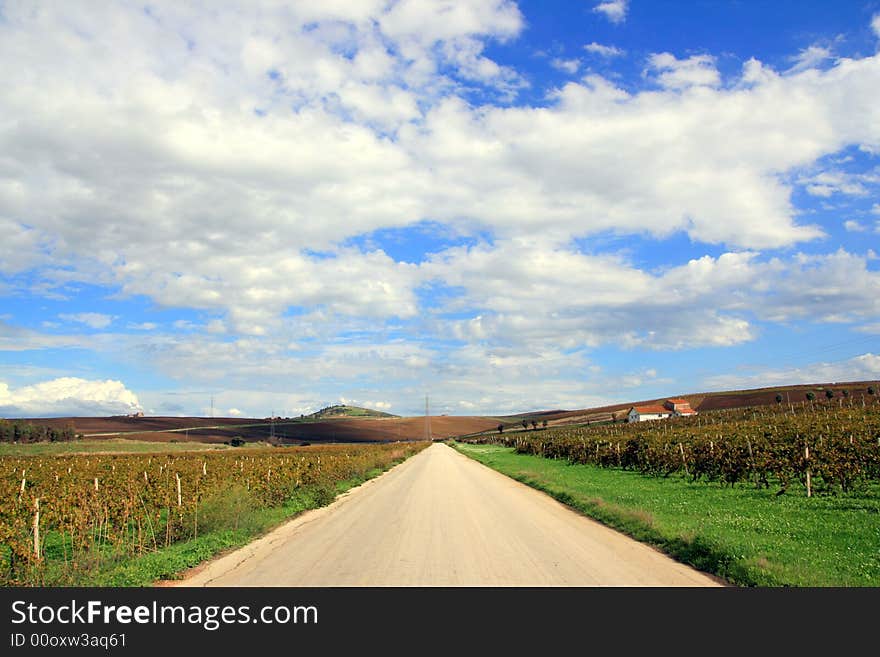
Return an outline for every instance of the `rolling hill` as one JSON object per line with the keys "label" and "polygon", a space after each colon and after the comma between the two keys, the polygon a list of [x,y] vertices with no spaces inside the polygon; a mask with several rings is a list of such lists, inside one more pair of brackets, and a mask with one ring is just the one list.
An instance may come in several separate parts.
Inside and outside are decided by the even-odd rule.
{"label": "rolling hill", "polygon": [[326,407],[305,417],[312,419],[353,418],[367,417],[384,418],[393,418],[399,416],[388,413],[366,408],[340,404]]}
{"label": "rolling hill", "polygon": [[[227,443],[237,438],[246,442],[273,442],[283,444],[334,442],[373,442],[423,439],[427,432],[424,416],[402,417],[379,411],[346,405],[335,405],[301,418],[215,418],[189,417],[83,417],[27,419],[30,423],[60,428],[71,425],[86,437],[120,437],[157,442],[184,442]],[[808,392],[818,399],[825,399],[826,391],[831,391],[834,399],[848,399],[853,403],[870,394],[870,389],[880,394],[880,383],[869,381],[791,385],[742,390],[668,395],[660,398],[629,401],[605,406],[572,410],[541,410],[500,417],[476,416],[432,416],[430,426],[433,439],[442,439],[496,430],[498,424],[514,429],[525,420],[553,426],[620,420],[621,414],[632,406],[659,403],[670,397],[685,398],[697,412],[781,403],[806,404]]]}

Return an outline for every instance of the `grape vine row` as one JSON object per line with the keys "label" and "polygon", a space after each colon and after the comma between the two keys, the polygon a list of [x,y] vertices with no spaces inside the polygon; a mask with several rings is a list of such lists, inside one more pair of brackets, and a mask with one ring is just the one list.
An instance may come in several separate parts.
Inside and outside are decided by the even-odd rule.
{"label": "grape vine row", "polygon": [[717,411],[690,417],[633,423],[574,426],[488,435],[469,440],[473,442],[492,442],[514,447],[517,452],[567,460],[573,463],[637,471],[647,475],[667,477],[674,474],[686,477],[693,481],[712,481],[731,485],[748,482],[760,487],[777,486],[780,495],[795,485],[805,486],[809,493],[846,493],[867,482],[880,480],[880,403],[845,406],[831,403],[799,406],[762,407]]}
{"label": "grape vine row", "polygon": [[64,563],[76,564],[84,555],[109,552],[115,555],[135,555],[156,550],[217,527],[236,529],[239,516],[249,508],[280,505],[296,491],[309,490],[326,502],[333,498],[337,482],[363,475],[374,468],[383,468],[424,448],[428,443],[397,443],[389,444],[309,446],[292,449],[246,448],[214,453],[199,452],[0,457],[0,547],[0,583],[33,583],[45,562],[44,547],[49,536]]}

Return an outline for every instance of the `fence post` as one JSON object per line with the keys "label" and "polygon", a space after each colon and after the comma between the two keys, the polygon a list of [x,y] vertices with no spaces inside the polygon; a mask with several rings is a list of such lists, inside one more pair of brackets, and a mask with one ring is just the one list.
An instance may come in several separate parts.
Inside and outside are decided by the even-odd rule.
{"label": "fence post", "polygon": [[754,461],[753,452],[750,439],[747,435],[747,445],[749,454],[750,474],[749,478],[751,482],[754,477]]}
{"label": "fence post", "polygon": [[39,529],[40,507],[40,498],[36,497],[34,500],[34,506],[35,512],[33,526],[33,532],[34,536],[33,541],[33,545],[34,555],[37,560],[40,560],[40,540]]}
{"label": "fence post", "polygon": [[812,493],[811,486],[811,472],[809,466],[810,453],[809,452],[809,446],[805,443],[805,457],[807,465],[806,466],[806,479],[807,497],[810,498]]}

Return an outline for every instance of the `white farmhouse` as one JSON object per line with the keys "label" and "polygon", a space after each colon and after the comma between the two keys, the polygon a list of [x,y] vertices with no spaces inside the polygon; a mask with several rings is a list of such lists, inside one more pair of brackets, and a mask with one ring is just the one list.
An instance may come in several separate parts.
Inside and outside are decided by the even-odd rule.
{"label": "white farmhouse", "polygon": [[658,404],[638,406],[631,407],[627,417],[627,422],[637,422],[651,420],[665,419],[673,416],[673,411]]}
{"label": "white farmhouse", "polygon": [[665,401],[663,405],[657,404],[651,404],[631,407],[629,411],[626,420],[628,422],[637,422],[651,420],[666,419],[672,417],[687,417],[696,415],[696,411],[691,408],[689,402],[683,399],[670,399]]}

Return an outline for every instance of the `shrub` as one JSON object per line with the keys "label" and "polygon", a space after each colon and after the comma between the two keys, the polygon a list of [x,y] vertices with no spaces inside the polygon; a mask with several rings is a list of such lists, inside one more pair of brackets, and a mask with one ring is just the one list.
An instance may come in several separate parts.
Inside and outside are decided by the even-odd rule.
{"label": "shrub", "polygon": [[221,491],[217,491],[204,498],[199,505],[199,531],[205,533],[216,530],[230,529],[234,530],[239,528],[242,518],[247,518],[252,511],[256,509],[258,505],[251,492],[239,484],[235,484],[230,487]]}

